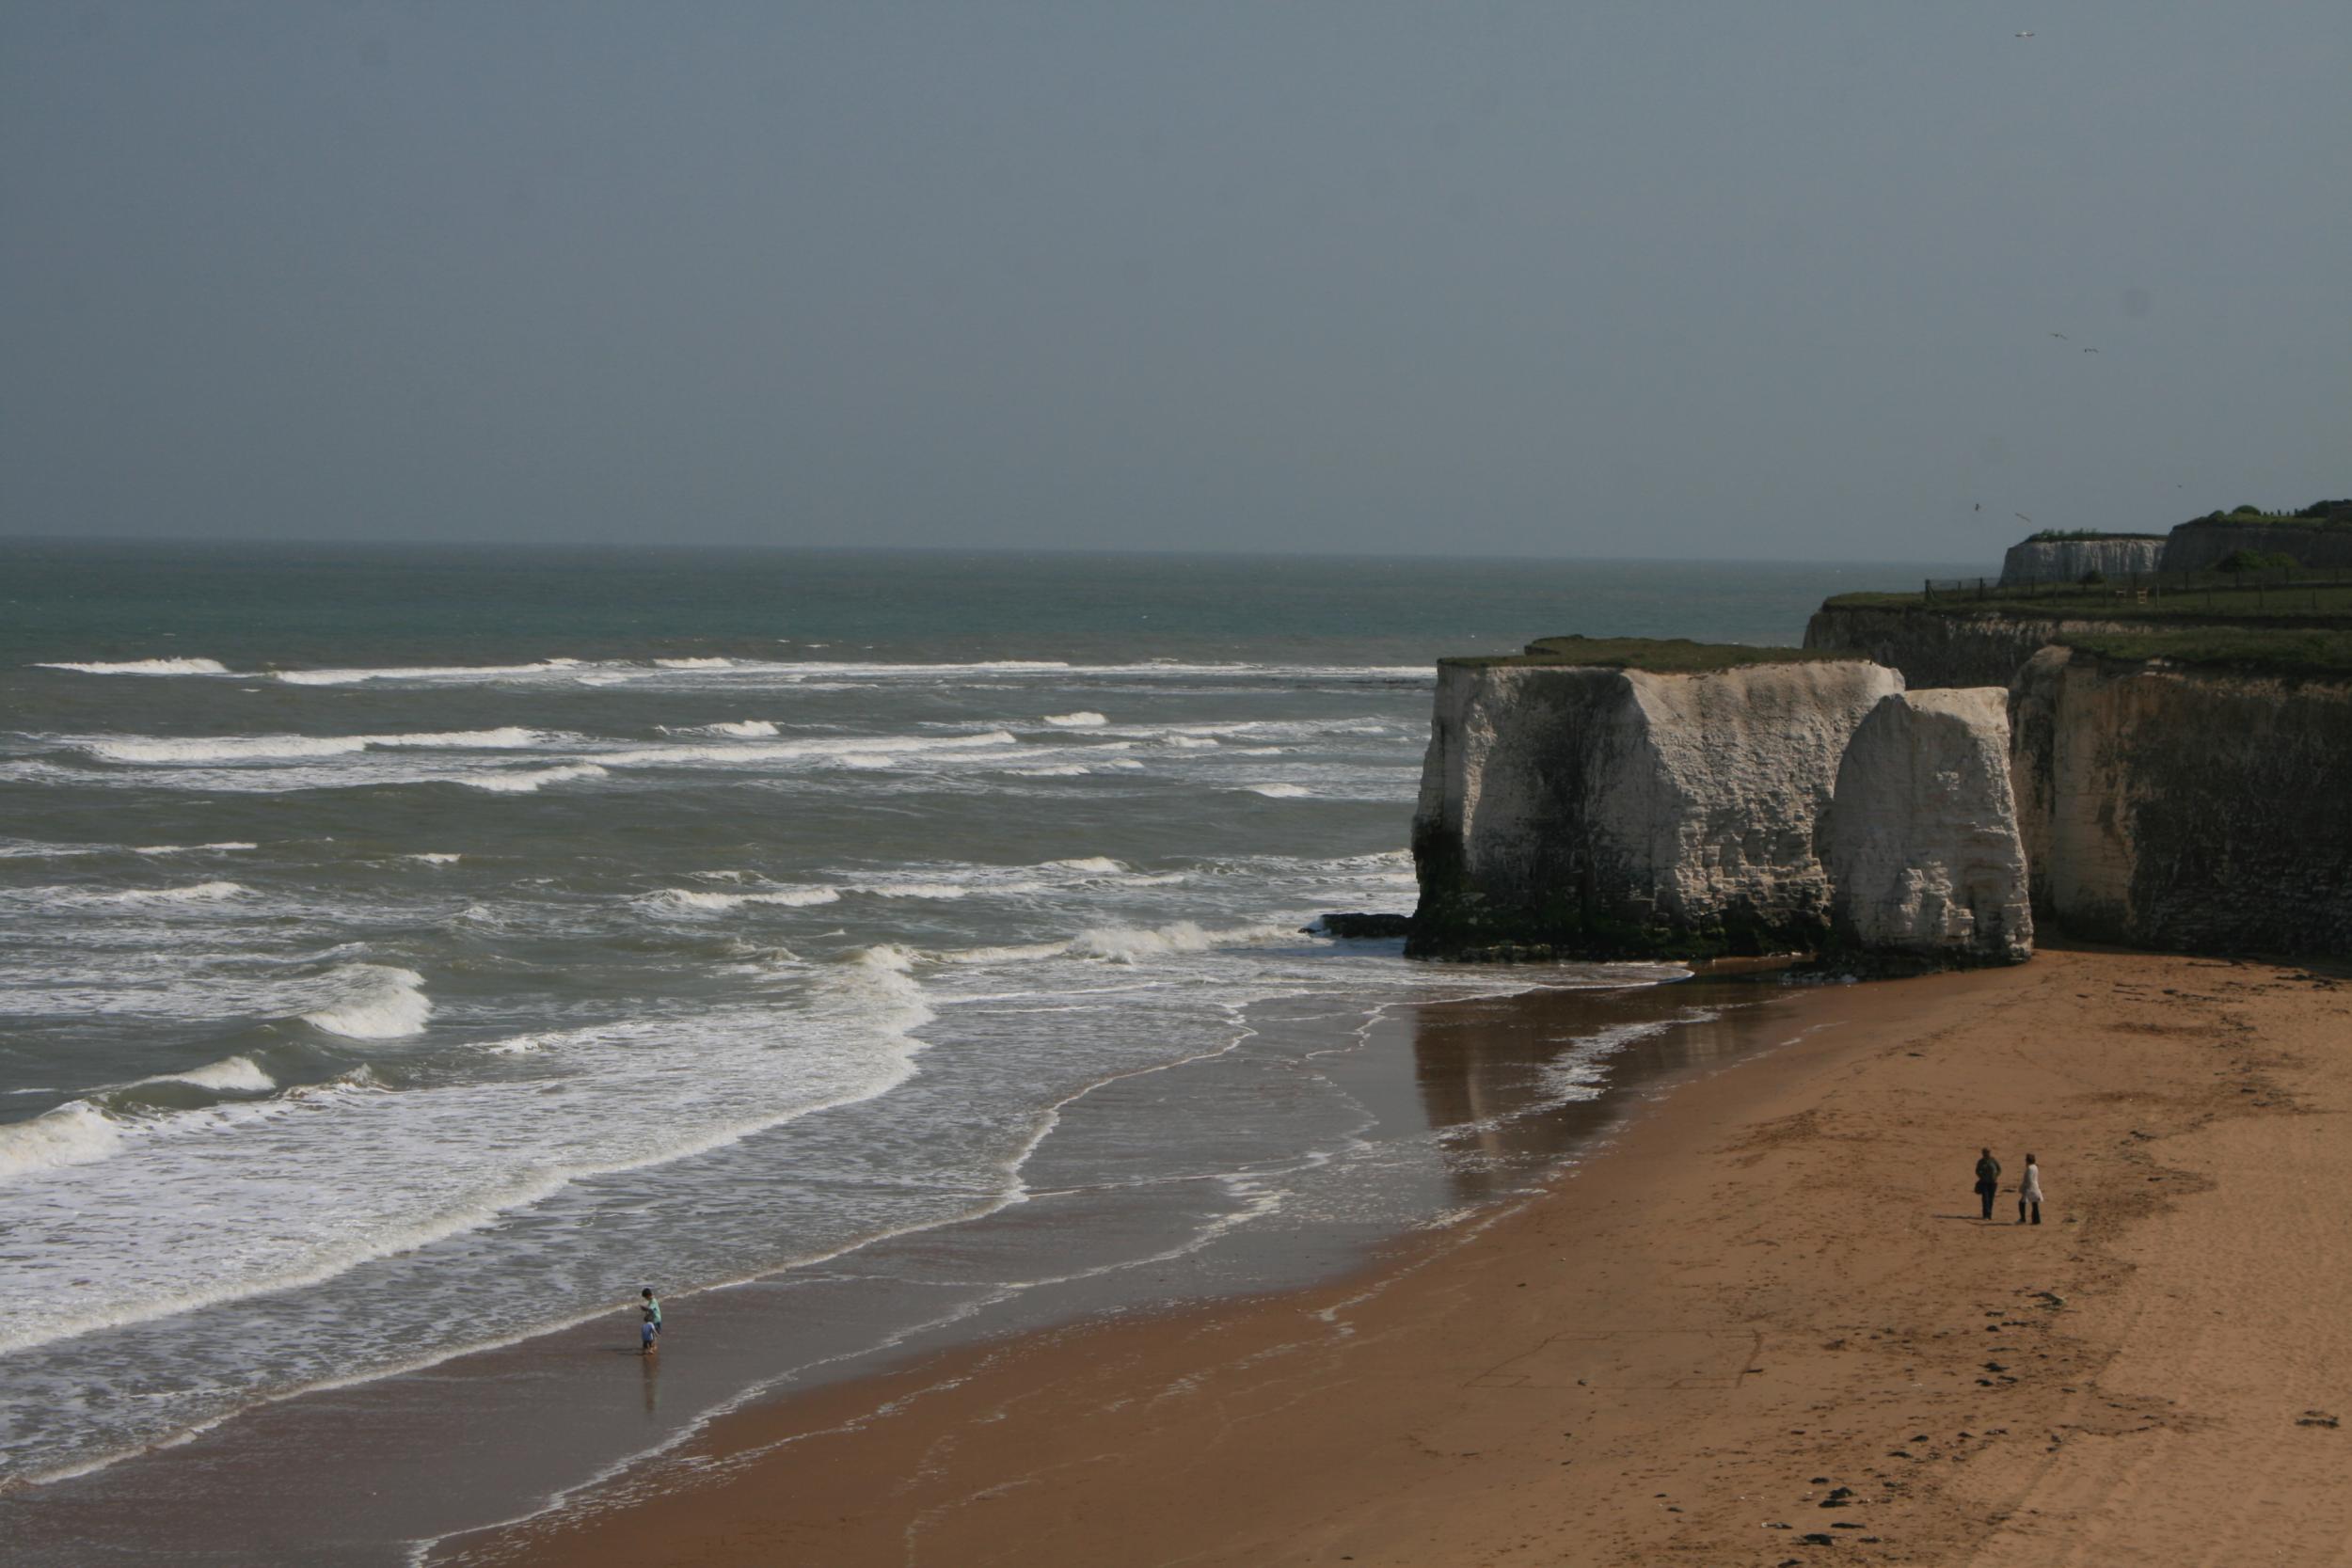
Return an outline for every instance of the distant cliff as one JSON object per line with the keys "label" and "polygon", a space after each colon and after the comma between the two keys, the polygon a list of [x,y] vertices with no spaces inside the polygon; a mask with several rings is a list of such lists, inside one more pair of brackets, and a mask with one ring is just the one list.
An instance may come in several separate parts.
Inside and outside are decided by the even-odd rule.
{"label": "distant cliff", "polygon": [[2164,545],[2159,567],[2168,573],[2208,570],[2242,549],[2289,557],[2305,567],[2352,567],[2352,518],[2256,518],[2221,516],[2186,522],[2174,528]]}
{"label": "distant cliff", "polygon": [[1849,737],[1874,705],[1903,684],[1894,671],[1859,660],[1806,658],[1790,650],[1755,656],[1777,661],[1671,671],[1574,662],[1604,656],[1563,640],[1535,644],[1526,659],[1443,661],[1412,840],[1422,894],[1407,950],[1421,955],[1580,956],[1698,955],[1818,948],[1828,937],[1831,889],[1815,846],[1815,821],[1830,797]]}
{"label": "distant cliff", "polygon": [[2092,650],[2054,647],[2035,656],[2011,689],[2012,767],[2037,908],[2069,934],[2143,946],[2219,952],[2352,953],[2352,676],[2300,675],[2107,657]]}
{"label": "distant cliff", "polygon": [[2168,544],[2164,535],[2107,535],[2096,537],[2065,539],[2031,539],[2008,547],[2000,580],[2005,585],[2055,581],[2077,582],[2090,573],[2115,579],[2155,570]]}

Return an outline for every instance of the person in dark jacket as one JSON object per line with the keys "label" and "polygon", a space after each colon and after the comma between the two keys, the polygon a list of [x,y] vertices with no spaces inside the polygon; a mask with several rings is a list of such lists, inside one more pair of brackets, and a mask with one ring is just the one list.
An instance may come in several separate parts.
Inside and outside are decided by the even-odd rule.
{"label": "person in dark jacket", "polygon": [[1980,1150],[1980,1159],[1977,1162],[1975,1189],[1981,1201],[1982,1219],[1992,1220],[1994,1196],[1997,1193],[2001,1165],[1986,1148]]}

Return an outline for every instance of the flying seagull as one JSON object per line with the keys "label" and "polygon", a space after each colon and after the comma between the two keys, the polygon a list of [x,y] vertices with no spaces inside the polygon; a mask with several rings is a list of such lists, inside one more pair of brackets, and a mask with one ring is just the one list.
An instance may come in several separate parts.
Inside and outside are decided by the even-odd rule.
{"label": "flying seagull", "polygon": [[1973,506],[1972,510],[1976,512],[1981,512],[1981,503],[1977,503]]}
{"label": "flying seagull", "polygon": [[2030,31],[2016,32],[2013,37],[2019,39],[2030,39],[2036,35]]}
{"label": "flying seagull", "polygon": [[2088,354],[2095,354],[2099,352],[2095,347],[2084,347],[2081,352]]}
{"label": "flying seagull", "polygon": [[2063,341],[2067,339],[2067,335],[2059,332],[2052,331],[2049,336]]}
{"label": "flying seagull", "polygon": [[2031,517],[2022,513],[2012,515],[2020,519],[2031,523],[2034,521]]}

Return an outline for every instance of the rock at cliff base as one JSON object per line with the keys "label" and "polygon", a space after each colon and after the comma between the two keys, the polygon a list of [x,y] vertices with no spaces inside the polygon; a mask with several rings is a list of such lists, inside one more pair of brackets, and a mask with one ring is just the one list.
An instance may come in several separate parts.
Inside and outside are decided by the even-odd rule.
{"label": "rock at cliff base", "polygon": [[1914,955],[1957,963],[2020,963],[2032,954],[2032,927],[2026,861],[2010,774],[2007,692],[1997,688],[1915,690],[1885,697],[1857,727],[1837,771],[1835,797],[1822,823],[1822,855],[1834,888],[1833,923],[1842,943],[1868,952]]}

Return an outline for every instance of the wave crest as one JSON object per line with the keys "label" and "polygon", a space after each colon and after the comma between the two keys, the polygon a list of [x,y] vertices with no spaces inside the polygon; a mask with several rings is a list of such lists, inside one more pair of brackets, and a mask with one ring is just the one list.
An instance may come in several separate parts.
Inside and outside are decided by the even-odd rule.
{"label": "wave crest", "polygon": [[423,991],[424,978],[413,970],[360,963],[335,972],[331,977],[339,994],[325,1006],[300,1014],[301,1021],[317,1029],[351,1038],[376,1039],[400,1037],[422,1031],[434,1006]]}
{"label": "wave crest", "polygon": [[219,661],[204,657],[167,657],[116,662],[42,662],[36,667],[97,674],[177,675],[218,675],[230,673]]}
{"label": "wave crest", "polygon": [[609,776],[606,768],[593,764],[570,764],[543,768],[477,775],[453,781],[469,787],[494,793],[534,793],[548,784],[580,780],[599,779]]}
{"label": "wave crest", "polygon": [[40,1169],[89,1163],[106,1158],[119,1148],[121,1134],[116,1124],[85,1101],[73,1101],[28,1120],[0,1125],[0,1175],[11,1176]]}

